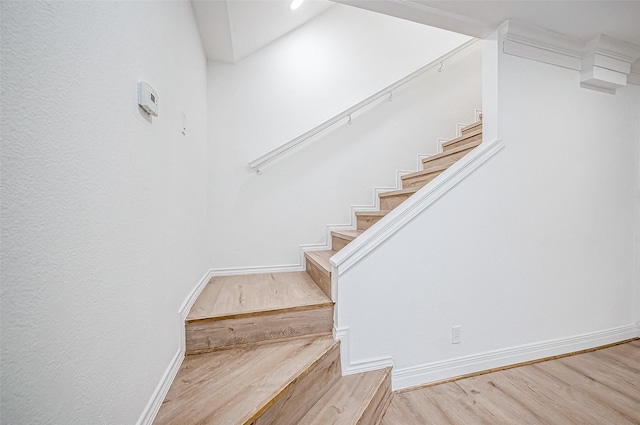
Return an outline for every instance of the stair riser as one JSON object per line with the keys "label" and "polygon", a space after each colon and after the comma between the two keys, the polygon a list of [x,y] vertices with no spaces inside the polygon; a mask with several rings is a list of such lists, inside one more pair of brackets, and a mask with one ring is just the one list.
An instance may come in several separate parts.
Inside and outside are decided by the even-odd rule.
{"label": "stair riser", "polygon": [[427,158],[423,160],[423,169],[430,167],[446,165],[448,166],[452,164],[467,154],[474,148],[469,146],[469,149],[459,152],[443,157],[441,157],[431,160]]}
{"label": "stair riser", "polygon": [[281,395],[259,418],[242,425],[297,425],[304,416],[331,386],[340,378],[341,373],[339,343],[336,343],[332,349],[309,369],[306,374],[299,377],[287,388],[286,393]]}
{"label": "stair riser", "polygon": [[306,271],[309,275],[323,292],[331,299],[331,277],[329,272],[327,275],[326,271],[320,268],[307,258],[306,263]]}
{"label": "stair riser", "polygon": [[383,417],[392,399],[391,382],[391,372],[390,371],[385,376],[384,380],[378,388],[378,390],[369,404],[358,423],[363,425],[368,424],[376,425],[381,423]]}
{"label": "stair riser", "polygon": [[186,343],[186,354],[189,355],[210,352],[240,344],[246,344],[264,341],[274,341],[307,335],[331,333],[333,324],[333,305],[297,309],[280,312],[270,312],[257,315],[231,317],[227,319],[217,320],[202,320],[185,323]]}
{"label": "stair riser", "polygon": [[351,241],[339,237],[333,236],[332,237],[332,242],[331,249],[335,251],[338,251],[345,247]]}
{"label": "stair riser", "polygon": [[406,194],[401,194],[389,196],[380,196],[380,210],[386,210],[390,211],[398,206],[412,195],[414,193],[410,193]]}
{"label": "stair riser", "polygon": [[379,217],[361,216],[357,216],[357,230],[363,231],[368,229],[382,218],[381,216]]}
{"label": "stair riser", "polygon": [[481,133],[470,137],[451,144],[443,144],[443,151],[446,152],[453,149],[458,148],[472,142],[483,139],[482,138],[482,133]]}
{"label": "stair riser", "polygon": [[420,175],[406,179],[403,179],[402,184],[403,189],[411,188],[416,187],[421,187],[437,177],[440,174],[445,170],[437,172],[431,173],[424,175]]}

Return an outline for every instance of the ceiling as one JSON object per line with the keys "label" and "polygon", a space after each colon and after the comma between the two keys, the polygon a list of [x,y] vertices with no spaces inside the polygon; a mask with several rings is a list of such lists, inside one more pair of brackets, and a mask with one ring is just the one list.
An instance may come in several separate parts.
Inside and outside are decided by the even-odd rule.
{"label": "ceiling", "polygon": [[326,0],[307,0],[296,10],[291,10],[290,6],[291,0],[191,0],[195,13],[202,42],[208,59],[230,63],[235,63],[301,25],[324,11],[336,3]]}
{"label": "ceiling", "polygon": [[633,44],[640,45],[640,0],[587,0],[573,1],[517,0],[487,1],[483,0],[437,1],[425,0],[336,0],[337,2],[384,13],[429,25],[480,38],[484,38],[493,32],[505,21],[511,20],[559,33],[582,41],[586,41],[602,34]]}
{"label": "ceiling", "polygon": [[[497,29],[504,21],[511,20],[559,33],[581,41],[588,41],[601,34],[640,46],[640,0],[588,0],[572,1],[522,0],[446,0],[333,0],[337,2],[354,6],[480,38],[484,38]],[[335,3],[327,0],[306,0],[299,9],[294,11],[289,8],[290,0],[192,0],[202,40],[208,59],[230,63],[235,63],[323,12]]]}

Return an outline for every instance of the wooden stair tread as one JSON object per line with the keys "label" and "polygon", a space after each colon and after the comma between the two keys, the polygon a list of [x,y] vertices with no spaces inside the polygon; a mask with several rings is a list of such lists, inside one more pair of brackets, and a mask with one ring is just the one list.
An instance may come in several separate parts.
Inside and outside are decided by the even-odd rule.
{"label": "wooden stair tread", "polygon": [[233,349],[186,357],[154,421],[154,425],[175,424],[250,424],[279,399],[287,396],[286,391],[303,376],[309,372],[313,365],[329,352],[336,349],[339,342],[328,336],[304,338],[286,341]]}
{"label": "wooden stair tread", "polygon": [[461,133],[464,134],[473,130],[475,130],[482,127],[482,120],[480,120],[476,122],[463,127],[461,130]]}
{"label": "wooden stair tread", "polygon": [[315,265],[329,273],[330,273],[331,269],[331,265],[329,259],[337,252],[333,250],[320,250],[318,251],[306,251],[305,256],[307,260],[311,260]]}
{"label": "wooden stair tread", "polygon": [[468,139],[471,139],[477,136],[482,135],[482,128],[472,131],[454,139],[447,141],[442,144],[443,148],[447,147],[447,146],[463,142]]}
{"label": "wooden stair tread", "polygon": [[286,273],[276,273],[213,277],[206,286],[194,304],[186,320],[188,322],[206,319],[223,318],[240,315],[246,315],[269,311],[327,305],[333,302],[321,291],[306,272],[288,272]]}
{"label": "wooden stair tread", "polygon": [[332,236],[334,236],[347,240],[353,240],[364,232],[357,230],[342,230],[340,231],[332,231]]}
{"label": "wooden stair tread", "polygon": [[[362,421],[368,407],[374,408],[377,406],[368,406],[373,402],[383,403],[382,410],[377,416],[372,412],[368,413],[373,420],[381,418],[382,414],[391,397],[390,384],[390,368],[351,375],[343,376],[339,379],[304,417],[300,424],[311,425],[324,425],[328,424],[337,425],[373,424],[375,422]],[[387,394],[377,394],[384,390]],[[383,400],[376,400],[376,395]]]}
{"label": "wooden stair tread", "polygon": [[471,142],[462,146],[446,151],[430,156],[422,160],[423,165],[441,158],[446,158],[444,157],[452,156],[460,152],[471,149],[481,144],[483,140],[478,140]]}
{"label": "wooden stair tread", "polygon": [[356,216],[369,217],[382,217],[389,213],[389,211],[385,210],[381,211],[359,211],[355,212]]}
{"label": "wooden stair tread", "polygon": [[380,199],[381,198],[395,196],[408,194],[412,194],[418,191],[421,188],[413,187],[411,188],[401,189],[384,192],[379,194]]}
{"label": "wooden stair tread", "polygon": [[448,168],[453,164],[446,164],[442,165],[439,165],[431,167],[428,167],[418,171],[401,176],[401,180],[407,180],[417,176],[421,176],[434,173],[440,173]]}

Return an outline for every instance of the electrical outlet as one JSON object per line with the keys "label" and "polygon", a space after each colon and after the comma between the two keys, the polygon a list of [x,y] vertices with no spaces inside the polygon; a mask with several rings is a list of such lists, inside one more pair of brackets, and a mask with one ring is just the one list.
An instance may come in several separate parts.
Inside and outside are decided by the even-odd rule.
{"label": "electrical outlet", "polygon": [[453,326],[452,329],[452,344],[457,344],[461,343],[461,326],[457,325],[459,326]]}

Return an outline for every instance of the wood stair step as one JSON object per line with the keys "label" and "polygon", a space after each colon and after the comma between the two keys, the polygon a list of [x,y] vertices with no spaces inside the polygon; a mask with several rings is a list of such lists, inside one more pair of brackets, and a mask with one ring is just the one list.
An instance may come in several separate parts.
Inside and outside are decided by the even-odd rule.
{"label": "wood stair step", "polygon": [[332,241],[332,250],[337,252],[343,248],[361,234],[362,234],[362,231],[356,230],[344,230],[340,231],[331,231]]}
{"label": "wood stair step", "polygon": [[482,128],[475,130],[456,138],[446,142],[442,144],[443,151],[445,151],[457,148],[466,144],[471,143],[477,140],[482,140]]}
{"label": "wood stair step", "polygon": [[185,321],[186,351],[188,355],[213,351],[240,344],[249,344],[263,341],[293,338],[306,335],[331,333],[333,323],[333,303],[329,297],[321,291],[311,278],[305,272],[291,272],[287,273],[276,273],[213,277],[205,287],[193,306]]}
{"label": "wood stair step", "polygon": [[477,146],[481,144],[481,139],[468,143],[457,148],[451,149],[447,151],[431,156],[422,160],[423,165],[423,169],[435,166],[442,165],[451,165],[464,156]]}
{"label": "wood stair step", "polygon": [[395,208],[419,190],[419,187],[411,187],[413,188],[402,189],[385,192],[379,194],[380,204],[380,209],[389,211]]}
{"label": "wood stair step", "polygon": [[466,134],[482,128],[482,120],[480,120],[476,122],[466,126],[461,129],[461,134],[464,135]]}
{"label": "wood stair step", "polygon": [[300,423],[307,425],[352,425],[356,424],[371,425],[379,424],[392,398],[391,385],[391,368],[340,377],[336,382],[304,417]]}
{"label": "wood stair step", "polygon": [[298,424],[302,418],[317,401],[340,377],[339,343],[329,336],[300,338],[292,340],[232,349],[186,357],[154,421],[154,425],[194,425],[264,425],[268,424],[291,425]]}
{"label": "wood stair step", "polygon": [[403,189],[411,188],[416,187],[420,188],[429,182],[434,179],[440,174],[446,170],[451,164],[445,164],[441,165],[431,166],[420,171],[408,174],[401,177],[402,181],[402,185]]}
{"label": "wood stair step", "polygon": [[305,251],[306,267],[306,272],[327,297],[331,298],[331,265],[329,259],[337,252],[333,250],[322,250],[318,251]]}
{"label": "wood stair step", "polygon": [[390,212],[387,210],[383,210],[379,211],[362,211],[356,212],[357,229],[361,231],[367,230],[369,228],[383,217]]}

